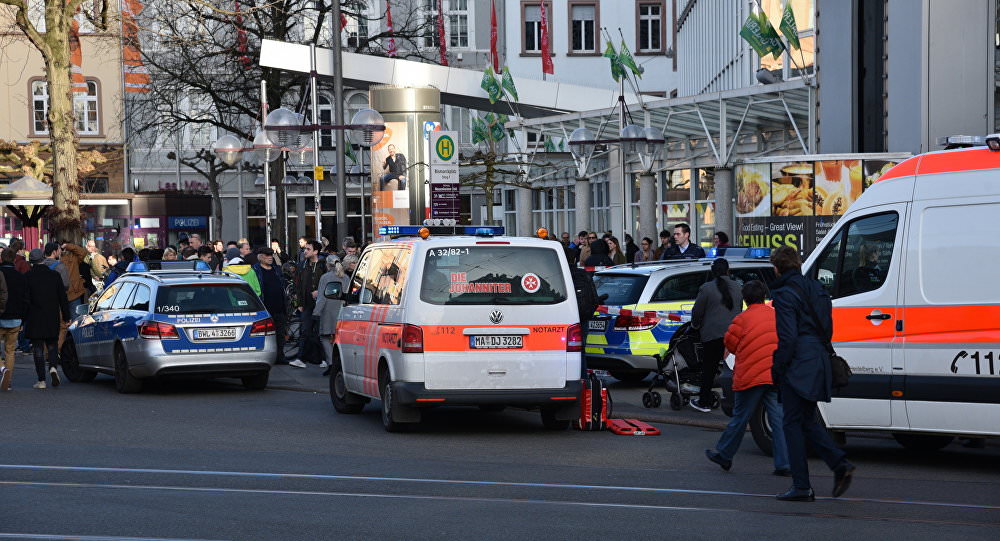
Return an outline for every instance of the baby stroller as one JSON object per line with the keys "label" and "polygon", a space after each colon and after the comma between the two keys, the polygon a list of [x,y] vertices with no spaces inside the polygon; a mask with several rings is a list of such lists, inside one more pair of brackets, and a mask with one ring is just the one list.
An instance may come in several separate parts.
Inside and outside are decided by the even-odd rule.
{"label": "baby stroller", "polygon": [[[701,368],[701,345],[697,330],[693,328],[690,322],[686,322],[678,328],[672,336],[666,350],[654,356],[657,362],[657,370],[648,390],[643,394],[642,401],[644,407],[649,408],[661,407],[662,399],[661,394],[654,389],[661,386],[670,394],[670,406],[674,411],[679,410],[690,401],[691,396],[697,395],[700,391]],[[713,403],[718,403],[719,395],[713,392]]]}

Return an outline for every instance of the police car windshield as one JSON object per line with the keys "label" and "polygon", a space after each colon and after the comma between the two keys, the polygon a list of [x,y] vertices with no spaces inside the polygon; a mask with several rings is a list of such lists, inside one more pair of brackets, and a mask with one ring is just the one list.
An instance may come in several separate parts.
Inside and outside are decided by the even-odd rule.
{"label": "police car windshield", "polygon": [[609,295],[603,303],[607,305],[619,306],[635,304],[639,301],[640,296],[648,280],[648,276],[629,274],[618,275],[614,274],[597,274],[594,278],[598,295]]}
{"label": "police car windshield", "polygon": [[183,285],[160,287],[157,294],[156,313],[163,314],[221,314],[239,312],[257,312],[264,309],[259,299],[246,284],[199,285]]}
{"label": "police car windshield", "polygon": [[555,250],[546,248],[509,246],[475,246],[471,247],[437,248],[428,250],[421,286],[421,300],[433,304],[461,305],[518,304],[559,304],[567,299],[562,266]]}

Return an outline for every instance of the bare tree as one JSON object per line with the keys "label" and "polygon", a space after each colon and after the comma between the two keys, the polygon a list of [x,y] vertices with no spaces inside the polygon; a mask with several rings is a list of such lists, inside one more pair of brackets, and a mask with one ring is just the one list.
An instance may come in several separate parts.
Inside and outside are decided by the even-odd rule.
{"label": "bare tree", "polygon": [[45,28],[43,32],[38,29],[29,17],[27,0],[0,0],[0,5],[8,6],[14,17],[14,25],[40,53],[44,61],[46,79],[48,84],[49,106],[46,121],[50,132],[52,165],[53,207],[49,215],[49,228],[58,238],[82,239],[82,223],[79,202],[80,187],[77,166],[77,136],[75,129],[70,65],[71,61],[70,40],[74,16],[81,10],[98,31],[107,32],[110,28],[110,16],[113,0],[97,0],[84,6],[84,0],[44,0],[44,12]]}

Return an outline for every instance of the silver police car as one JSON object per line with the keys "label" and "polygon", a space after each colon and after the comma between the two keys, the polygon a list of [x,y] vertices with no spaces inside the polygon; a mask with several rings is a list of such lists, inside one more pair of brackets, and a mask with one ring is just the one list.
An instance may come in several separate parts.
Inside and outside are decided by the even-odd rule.
{"label": "silver police car", "polygon": [[98,373],[113,374],[118,392],[126,393],[140,392],[144,379],[174,376],[227,377],[241,378],[244,386],[252,391],[265,388],[276,357],[275,324],[259,299],[246,282],[236,276],[200,270],[146,270],[144,266],[134,262],[128,271],[112,283],[88,306],[80,306],[61,351],[61,363],[68,380],[75,382],[90,382]]}

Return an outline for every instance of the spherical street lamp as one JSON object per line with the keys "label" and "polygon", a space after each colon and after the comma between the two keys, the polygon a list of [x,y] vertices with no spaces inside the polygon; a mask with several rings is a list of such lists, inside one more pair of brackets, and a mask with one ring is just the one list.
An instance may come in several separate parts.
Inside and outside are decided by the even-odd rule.
{"label": "spherical street lamp", "polygon": [[569,137],[569,142],[570,151],[576,163],[579,177],[584,177],[590,161],[596,148],[596,144],[595,137],[592,131],[585,127],[581,127],[572,131]]}
{"label": "spherical street lamp", "polygon": [[216,142],[213,148],[214,151],[224,163],[230,166],[234,166],[243,159],[243,144],[241,140],[234,136],[230,135],[225,135]]}
{"label": "spherical street lamp", "polygon": [[655,160],[659,158],[663,150],[663,146],[665,141],[661,134],[655,128],[645,128],[643,131],[645,138],[644,142],[639,142],[637,151],[641,166],[644,171],[648,171],[652,169]]}
{"label": "spherical street lamp", "polygon": [[282,107],[269,112],[265,121],[265,129],[267,138],[275,143],[280,147],[288,149],[295,149],[299,146],[299,137],[301,132],[302,120],[303,115],[294,112],[284,107]]}
{"label": "spherical street lamp", "polygon": [[252,144],[255,156],[259,159],[261,163],[266,162],[274,162],[280,155],[280,148],[269,139],[265,131],[258,130],[255,136]]}
{"label": "spherical street lamp", "polygon": [[385,132],[384,119],[381,114],[373,109],[367,108],[358,111],[353,117],[351,121],[350,132],[353,140],[357,141],[362,146],[367,148],[376,145],[383,139]]}
{"label": "spherical street lamp", "polygon": [[646,138],[644,129],[634,124],[630,124],[623,127],[620,133],[619,141],[626,155],[630,155],[638,152],[639,144],[645,142]]}

